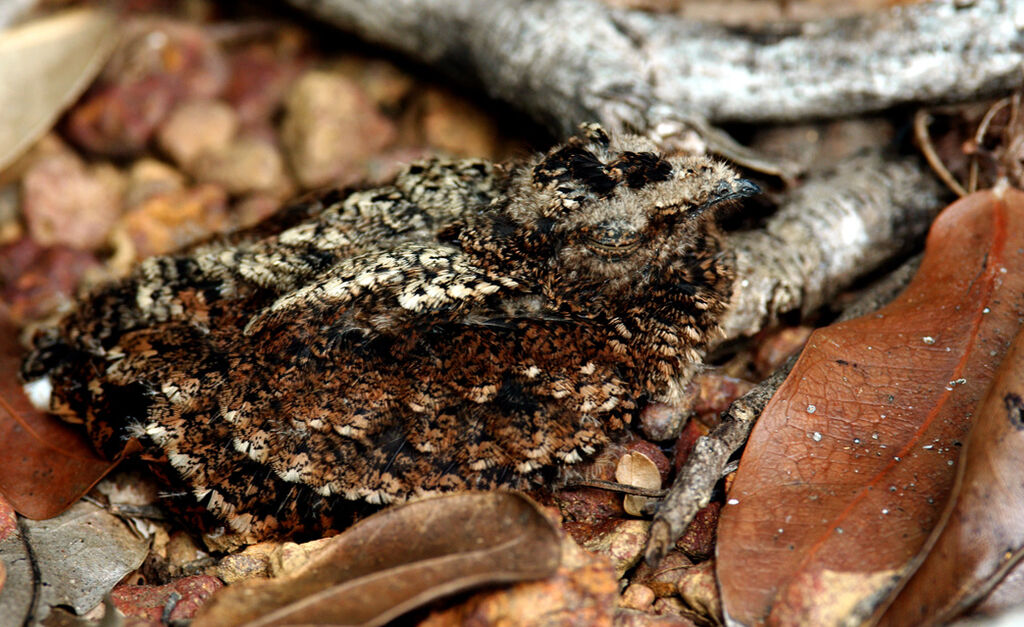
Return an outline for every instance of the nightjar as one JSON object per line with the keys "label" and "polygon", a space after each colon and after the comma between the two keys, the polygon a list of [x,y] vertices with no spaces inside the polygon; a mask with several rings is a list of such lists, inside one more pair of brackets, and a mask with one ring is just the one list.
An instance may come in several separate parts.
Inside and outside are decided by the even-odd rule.
{"label": "nightjar", "polygon": [[249,230],[140,263],[128,277],[83,297],[56,325],[37,334],[22,371],[30,395],[67,419],[83,422],[97,448],[111,455],[133,436],[169,466],[198,503],[246,539],[309,534],[336,529],[358,503],[383,504],[437,491],[526,486],[552,479],[560,467],[584,460],[620,435],[646,400],[674,400],[696,366],[732,291],[730,259],[716,231],[714,208],[759,190],[725,165],[703,157],[664,157],[642,136],[610,136],[597,125],[585,125],[569,142],[519,164],[434,160],[408,166],[389,186],[351,193],[332,192],[297,204]]}

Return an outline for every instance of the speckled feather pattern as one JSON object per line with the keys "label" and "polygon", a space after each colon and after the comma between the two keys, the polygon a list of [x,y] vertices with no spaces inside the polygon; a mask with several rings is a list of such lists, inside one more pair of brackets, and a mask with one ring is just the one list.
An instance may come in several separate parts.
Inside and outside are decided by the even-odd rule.
{"label": "speckled feather pattern", "polygon": [[127,278],[85,296],[56,326],[38,334],[22,371],[26,381],[48,377],[52,386],[51,409],[84,424],[99,449],[111,454],[134,436],[167,462],[198,503],[248,540],[330,531],[344,524],[356,502],[385,504],[436,491],[520,487],[551,480],[561,468],[585,459],[622,434],[642,404],[651,399],[673,400],[697,363],[731,292],[732,272],[714,225],[714,207],[755,189],[726,166],[701,157],[662,157],[647,140],[635,136],[610,137],[597,125],[585,125],[571,141],[529,161],[510,164],[437,160],[411,165],[389,186],[346,194],[333,192],[298,203],[257,227],[171,255],[144,260]]}

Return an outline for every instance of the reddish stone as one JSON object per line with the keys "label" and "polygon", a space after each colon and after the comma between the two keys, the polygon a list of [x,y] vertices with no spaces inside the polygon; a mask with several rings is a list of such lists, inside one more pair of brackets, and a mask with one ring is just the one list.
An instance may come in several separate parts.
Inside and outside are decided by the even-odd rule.
{"label": "reddish stone", "polygon": [[290,30],[281,33],[276,46],[259,41],[229,55],[229,78],[223,97],[232,105],[243,126],[249,127],[269,124],[271,116],[279,109],[286,93],[307,64],[300,56],[304,48],[304,36],[300,31]]}
{"label": "reddish stone", "polygon": [[721,506],[720,502],[712,502],[698,511],[682,538],[677,541],[676,546],[688,556],[696,561],[706,559],[712,555],[714,550],[717,532],[717,527]]}
{"label": "reddish stone", "polygon": [[757,372],[763,376],[767,376],[786,361],[791,356],[798,353],[802,349],[813,330],[811,326],[799,326],[780,329],[758,342],[753,361]]}
{"label": "reddish stone", "polygon": [[93,90],[67,116],[67,135],[78,145],[96,153],[114,156],[132,156],[140,153],[146,146],[158,126],[180,100],[190,97],[212,97],[222,90],[227,76],[225,59],[213,39],[199,26],[168,20],[139,19],[127,23],[122,41]]}
{"label": "reddish stone", "polygon": [[709,433],[708,427],[701,422],[696,420],[690,420],[677,440],[675,447],[675,452],[673,462],[675,472],[678,472],[686,462],[696,443],[699,438]]}
{"label": "reddish stone", "polygon": [[634,584],[642,584],[650,588],[658,598],[675,596],[677,594],[679,581],[687,569],[693,566],[693,562],[680,551],[674,550],[669,552],[654,568],[643,561],[637,568],[631,579]]}
{"label": "reddish stone", "polygon": [[121,214],[121,197],[123,190],[123,177],[110,165],[87,167],[78,156],[69,152],[43,156],[35,161],[26,172],[22,181],[22,209],[29,232],[33,239],[43,245],[65,245],[87,250],[97,248],[106,242],[109,232]]}
{"label": "reddish stone", "polygon": [[0,541],[2,541],[17,531],[17,522],[15,513],[9,502],[0,495]]}
{"label": "reddish stone", "polygon": [[754,384],[743,379],[717,374],[703,374],[695,378],[694,382],[698,387],[693,403],[692,409],[697,414],[702,416],[711,414],[716,415],[727,409],[735,399],[741,396],[751,389]]}
{"label": "reddish stone", "polygon": [[[568,521],[592,525],[626,516],[623,506],[621,494],[607,490],[592,488],[581,488],[572,490],[563,490],[557,494],[558,505],[564,518]],[[585,541],[577,537],[580,542]]]}
{"label": "reddish stone", "polygon": [[27,237],[0,248],[0,300],[7,304],[10,317],[16,322],[40,317],[50,312],[61,300],[72,293],[86,271],[100,265],[91,253],[61,246],[43,247]]}
{"label": "reddish stone", "polygon": [[[206,574],[182,578],[162,586],[124,585],[114,588],[111,594],[115,607],[128,617],[142,618],[160,621],[167,606],[174,604],[168,616],[170,621],[191,619],[210,596],[224,585],[218,578]],[[172,597],[176,593],[180,598],[175,602]]]}

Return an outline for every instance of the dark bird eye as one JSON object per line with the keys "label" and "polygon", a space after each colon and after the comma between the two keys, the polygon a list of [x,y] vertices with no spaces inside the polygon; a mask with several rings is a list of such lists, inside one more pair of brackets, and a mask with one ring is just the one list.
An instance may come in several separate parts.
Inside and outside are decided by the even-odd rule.
{"label": "dark bird eye", "polygon": [[631,254],[640,247],[643,242],[642,234],[623,221],[617,220],[610,220],[588,228],[585,233],[585,245],[593,252],[602,256],[612,256],[619,257]]}

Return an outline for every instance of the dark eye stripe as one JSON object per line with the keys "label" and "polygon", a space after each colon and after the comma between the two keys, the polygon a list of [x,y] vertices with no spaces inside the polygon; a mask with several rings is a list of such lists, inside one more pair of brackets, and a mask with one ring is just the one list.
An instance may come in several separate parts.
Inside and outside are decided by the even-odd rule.
{"label": "dark eye stripe", "polygon": [[590,191],[598,195],[608,195],[618,184],[608,173],[603,163],[592,153],[578,146],[568,146],[549,156],[534,168],[533,178],[536,185],[546,186],[552,183],[563,184],[571,182],[580,183]]}
{"label": "dark eye stripe", "polygon": [[672,167],[669,162],[654,153],[648,152],[641,153],[625,152],[620,158],[608,165],[608,169],[613,172],[618,171],[627,186],[633,189],[638,189],[650,183],[668,180],[672,174]]}
{"label": "dark eye stripe", "polygon": [[[648,152],[639,153],[625,152],[617,159],[606,166],[591,152],[577,145],[570,145],[550,155],[533,169],[533,181],[539,186],[546,186],[551,184],[564,185],[571,182],[581,184],[589,191],[600,196],[608,195],[622,182],[632,189],[638,189],[652,183],[668,180],[671,176],[673,171],[670,163],[654,153]],[[567,190],[559,189],[564,194]]]}

